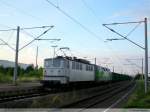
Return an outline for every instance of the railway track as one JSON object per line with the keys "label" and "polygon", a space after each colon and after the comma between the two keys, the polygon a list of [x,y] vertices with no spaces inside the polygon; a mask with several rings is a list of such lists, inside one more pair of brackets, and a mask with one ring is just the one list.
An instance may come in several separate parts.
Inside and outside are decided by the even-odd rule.
{"label": "railway track", "polygon": [[[26,90],[12,92],[10,91],[2,93],[0,93],[0,103],[6,103],[10,101],[22,100],[25,99],[30,98],[43,96],[51,94],[55,94],[58,95],[59,93],[63,93],[68,92],[72,90],[72,88],[66,88],[52,89],[46,90],[48,89],[44,89],[40,87],[39,88]],[[90,88],[91,92],[92,95],[94,91],[94,93],[98,93],[97,94],[85,99],[83,99],[79,101],[69,105],[65,106],[65,107],[69,108],[67,107],[72,107],[72,106],[81,102],[88,101],[90,99],[95,98],[99,96],[108,92],[114,91],[114,90],[119,88],[120,84],[125,83],[127,82],[116,82],[118,83],[109,84],[101,86],[95,87]],[[83,90],[88,88],[81,88],[77,89],[76,87],[77,92],[79,90]],[[10,93],[8,95],[8,92]]]}
{"label": "railway track", "polygon": [[100,91],[94,95],[83,99],[73,103],[60,107],[63,108],[91,108],[100,103],[103,102],[108,99],[120,93],[121,92],[125,91],[130,88],[135,84],[135,82],[131,82],[129,85],[128,83],[122,86],[121,87],[119,83],[115,84],[110,88],[108,88],[102,91]]}
{"label": "railway track", "polygon": [[26,98],[30,98],[34,97],[41,96],[49,94],[49,92],[47,91],[43,91],[43,90],[39,88],[40,89],[35,89],[31,90],[30,88],[30,90],[16,91],[15,91],[11,93],[7,93],[5,92],[0,94],[0,103],[3,103],[15,100],[25,99]]}
{"label": "railway track", "polygon": [[[72,91],[72,89],[75,90],[79,90],[86,89],[88,88],[79,88],[75,87],[74,89],[69,87],[70,88],[64,87],[63,86],[60,90],[60,88],[56,89],[53,88],[53,89],[44,88],[44,89],[40,87],[41,88],[26,89],[14,91],[8,91],[0,92],[0,103],[3,103],[11,101],[29,98],[35,97],[42,96],[50,94],[58,94],[60,93]],[[103,89],[107,88],[107,86],[103,86],[99,89]]]}

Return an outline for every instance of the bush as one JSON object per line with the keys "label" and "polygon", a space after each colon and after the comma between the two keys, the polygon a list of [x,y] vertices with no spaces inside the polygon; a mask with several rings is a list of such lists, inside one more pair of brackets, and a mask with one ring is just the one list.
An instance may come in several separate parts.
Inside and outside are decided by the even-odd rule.
{"label": "bush", "polygon": [[148,90],[148,91],[145,95],[144,88],[144,81],[137,81],[137,85],[136,88],[131,96],[130,96],[128,101],[125,105],[126,108],[150,108],[150,102],[149,104],[150,100],[150,90]]}
{"label": "bush", "polygon": [[[41,67],[38,69],[34,69],[33,66],[29,66],[29,68],[28,66],[26,70],[25,70],[19,67],[18,68],[18,80],[21,81],[25,81],[40,80],[42,78],[43,70],[43,68]],[[0,67],[0,83],[2,83],[7,82],[5,83],[12,81],[13,78],[14,68],[10,67],[5,68],[1,66]]]}
{"label": "bush", "polygon": [[14,78],[8,75],[5,75],[0,73],[0,83],[7,83],[12,82],[12,78]]}

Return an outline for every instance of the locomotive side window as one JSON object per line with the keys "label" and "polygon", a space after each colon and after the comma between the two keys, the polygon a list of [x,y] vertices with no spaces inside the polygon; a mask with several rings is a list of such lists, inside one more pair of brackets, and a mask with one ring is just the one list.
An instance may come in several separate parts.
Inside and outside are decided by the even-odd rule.
{"label": "locomotive side window", "polygon": [[86,71],[90,71],[90,65],[86,65]]}
{"label": "locomotive side window", "polygon": [[80,62],[79,66],[80,64],[79,68],[80,66],[80,70],[82,70],[82,64]]}
{"label": "locomotive side window", "polygon": [[91,71],[91,66],[89,64],[89,71]]}
{"label": "locomotive side window", "polygon": [[93,71],[93,66],[91,65],[86,65],[86,71]]}
{"label": "locomotive side window", "polygon": [[72,62],[72,69],[75,69],[75,62]]}
{"label": "locomotive side window", "polygon": [[72,64],[72,69],[81,70],[82,70],[82,63],[76,62],[73,61]]}
{"label": "locomotive side window", "polygon": [[75,69],[77,69],[77,62],[75,62]]}
{"label": "locomotive side window", "polygon": [[86,71],[88,71],[88,65],[86,65]]}
{"label": "locomotive side window", "polygon": [[69,61],[67,60],[63,61],[61,61],[63,67],[68,68],[68,70],[70,66],[69,65]]}
{"label": "locomotive side window", "polygon": [[80,63],[76,62],[76,69],[79,70],[79,64]]}
{"label": "locomotive side window", "polygon": [[93,66],[91,64],[90,69],[90,71],[93,71]]}
{"label": "locomotive side window", "polygon": [[68,63],[66,63],[67,65],[68,70],[70,68],[69,63],[69,61],[65,61]]}

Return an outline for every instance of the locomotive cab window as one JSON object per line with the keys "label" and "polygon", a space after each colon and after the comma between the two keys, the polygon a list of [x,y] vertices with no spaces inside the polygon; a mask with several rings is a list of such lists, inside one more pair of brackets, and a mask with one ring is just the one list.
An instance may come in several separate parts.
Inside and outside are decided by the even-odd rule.
{"label": "locomotive cab window", "polygon": [[47,59],[49,60],[45,60],[45,67],[60,67],[61,65],[61,60],[59,59]]}

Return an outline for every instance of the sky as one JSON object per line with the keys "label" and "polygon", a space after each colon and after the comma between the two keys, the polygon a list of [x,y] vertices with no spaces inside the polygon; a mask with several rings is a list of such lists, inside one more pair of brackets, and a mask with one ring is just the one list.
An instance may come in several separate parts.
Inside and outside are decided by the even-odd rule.
{"label": "sky", "polygon": [[[50,46],[58,45],[58,49],[61,47],[69,47],[71,51],[65,51],[67,55],[73,55],[80,58],[84,58],[85,57],[93,62],[93,58],[97,57],[97,64],[109,67],[112,71],[113,65],[116,72],[130,74],[134,74],[141,71],[141,60],[132,60],[129,62],[125,59],[131,59],[144,58],[144,50],[134,45],[126,40],[110,41],[105,42],[107,38],[122,38],[105,28],[102,24],[117,22],[143,21],[146,16],[148,19],[148,38],[150,33],[149,25],[150,21],[150,0],[49,0],[49,3],[45,0],[0,0],[0,30],[15,28],[19,25],[21,28],[32,27],[48,26],[55,25],[51,30],[41,37],[42,38],[52,39],[53,38],[59,38],[62,40],[58,42],[42,41],[35,41],[31,44],[25,48],[19,51],[19,62],[24,63],[31,63],[35,64],[36,50],[37,46],[39,46],[39,50],[38,61],[39,66],[43,66],[43,60],[46,58],[53,57],[53,48]],[[29,42],[34,38],[43,33],[46,29],[35,29],[31,30],[20,30],[20,37],[19,46],[20,48]],[[140,45],[144,47],[144,24],[142,23],[127,37]],[[0,31],[0,38],[7,42],[13,47],[15,48],[16,35],[16,31]],[[15,52],[8,47],[0,44],[0,59],[5,60],[9,60],[14,61]],[[125,36],[138,24],[127,24],[125,25],[117,25],[109,26],[121,34]],[[59,50],[56,54],[63,55]],[[134,65],[128,65],[134,62],[138,67]],[[148,42],[148,47],[150,44],[150,42]],[[53,5],[49,4],[52,3]]]}

